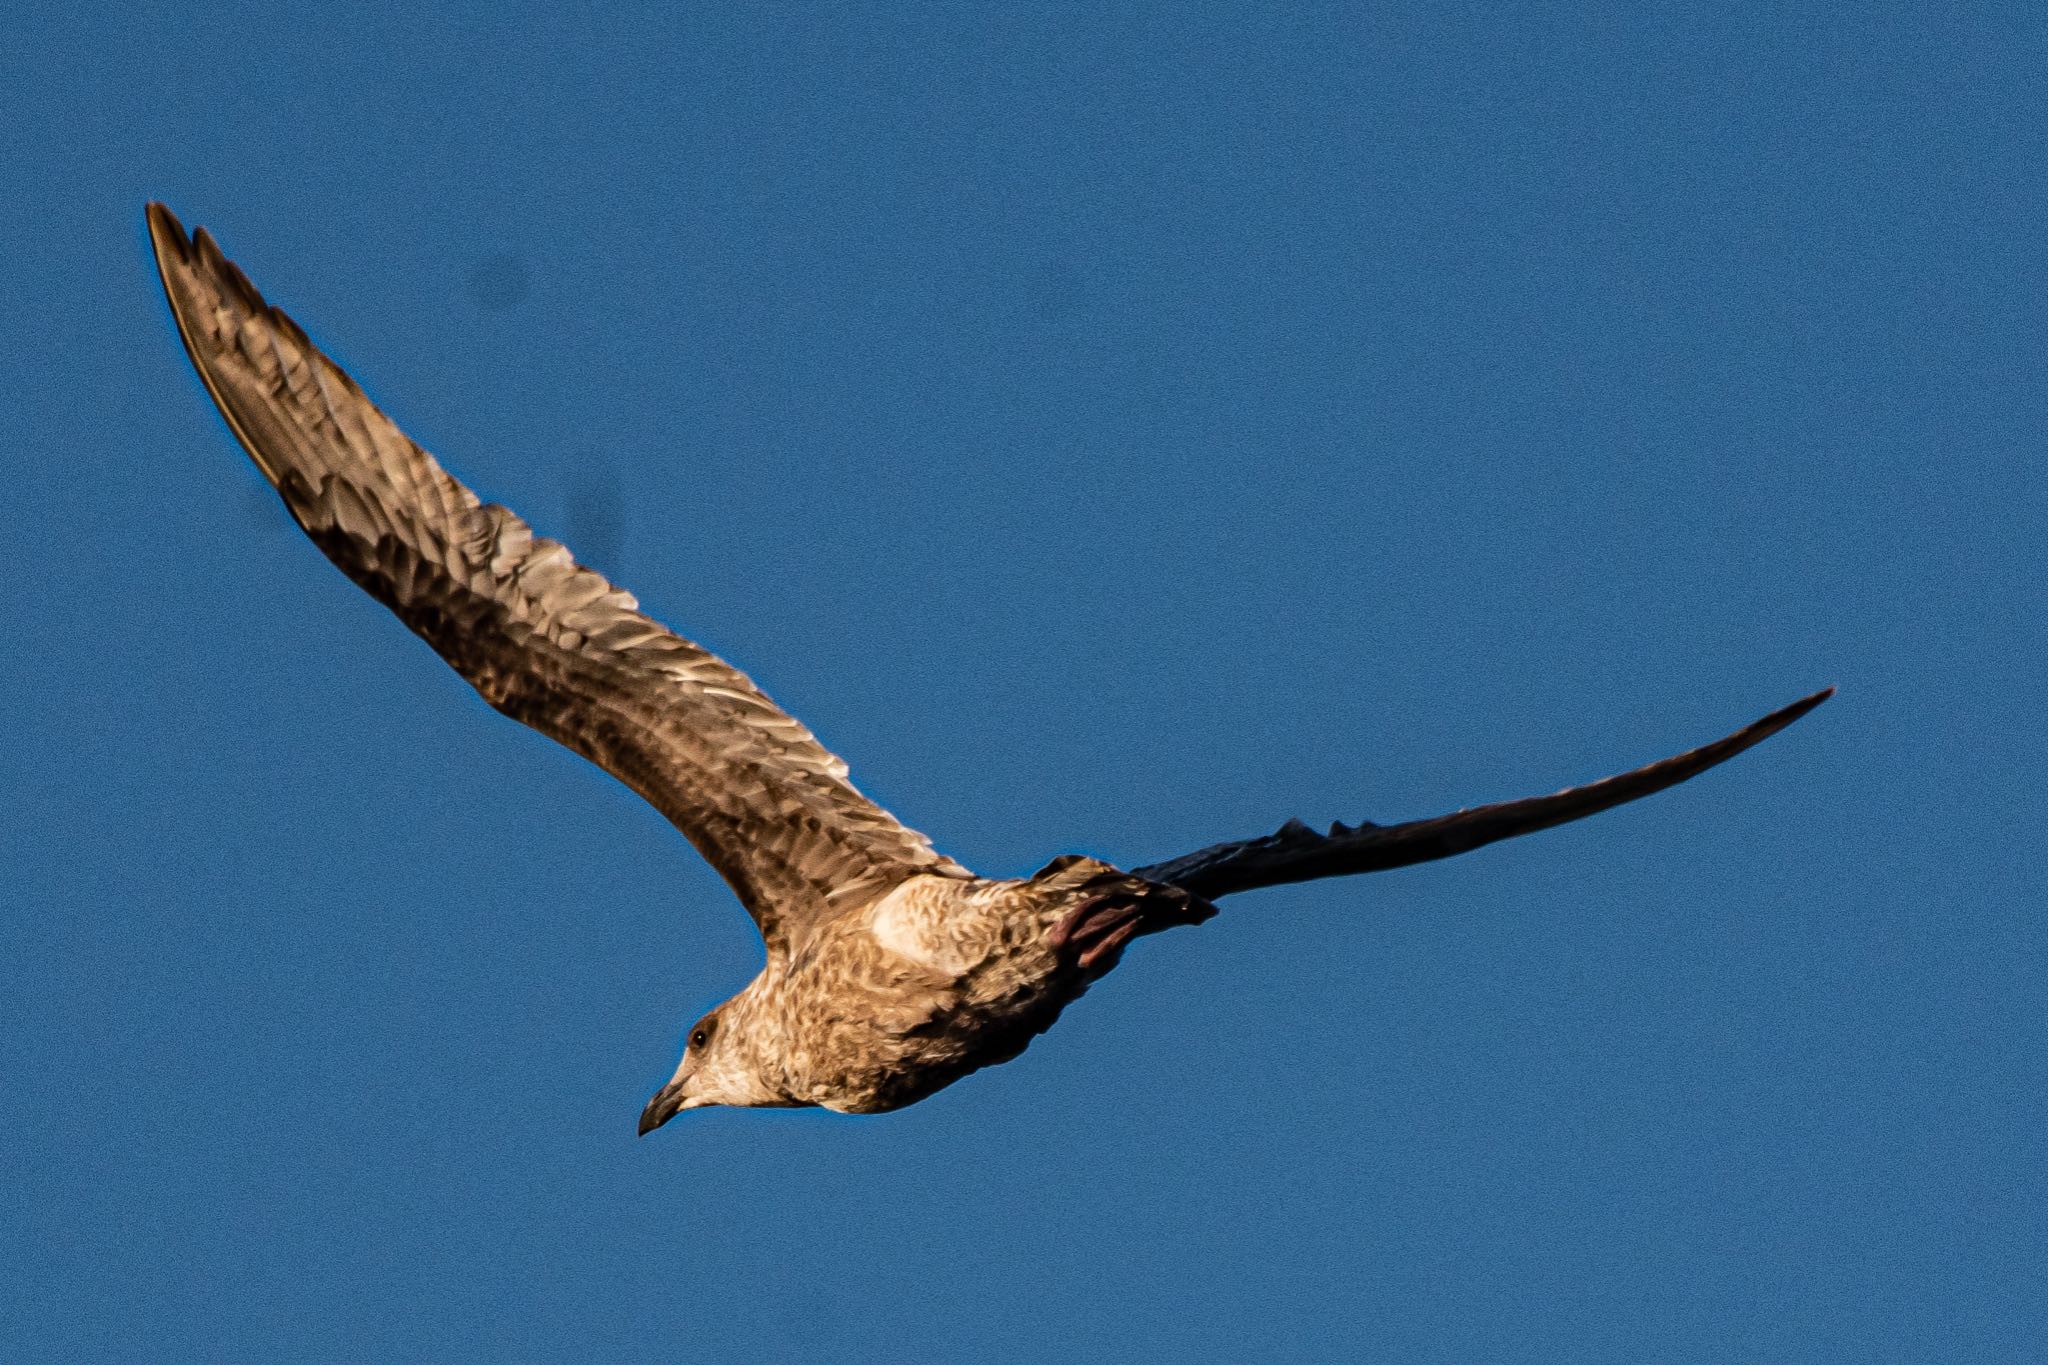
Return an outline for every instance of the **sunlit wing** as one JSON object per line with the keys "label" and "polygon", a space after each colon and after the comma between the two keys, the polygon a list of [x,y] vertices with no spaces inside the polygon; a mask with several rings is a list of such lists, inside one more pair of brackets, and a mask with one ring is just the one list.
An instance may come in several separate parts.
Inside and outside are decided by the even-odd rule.
{"label": "sunlit wing", "polygon": [[165,291],[187,351],[231,429],[306,533],[334,563],[420,635],[494,707],[611,771],[663,812],[732,886],[774,952],[785,952],[816,924],[916,874],[969,875],[852,787],[844,764],[733,667],[639,612],[636,602],[502,506],[482,503],[401,432],[283,312],[270,307],[202,229],[190,239],[170,211],[152,203],[147,219]]}

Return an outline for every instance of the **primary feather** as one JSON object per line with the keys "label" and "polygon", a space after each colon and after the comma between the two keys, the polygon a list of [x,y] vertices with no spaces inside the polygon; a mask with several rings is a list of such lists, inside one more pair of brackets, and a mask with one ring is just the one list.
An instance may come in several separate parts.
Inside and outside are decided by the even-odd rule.
{"label": "primary feather", "polygon": [[844,764],[733,667],[638,611],[636,602],[501,505],[483,503],[400,431],[283,311],[270,307],[203,229],[190,239],[167,208],[152,204],[147,219],[167,298],[190,357],[232,430],[307,534],[334,563],[420,635],[494,707],[601,765],[661,809],[732,886],[774,952],[786,952],[819,922],[919,874],[970,875],[853,788]]}

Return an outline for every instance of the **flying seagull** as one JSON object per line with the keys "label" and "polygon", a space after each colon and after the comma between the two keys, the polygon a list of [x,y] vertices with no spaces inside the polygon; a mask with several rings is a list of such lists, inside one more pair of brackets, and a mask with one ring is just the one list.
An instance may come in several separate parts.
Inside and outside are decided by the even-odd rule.
{"label": "flying seagull", "polygon": [[146,215],[162,283],[187,353],[231,430],[321,552],[425,640],[494,707],[599,764],[661,810],[730,885],[765,939],[766,963],[752,983],[691,1026],[678,1068],[640,1115],[643,1135],[684,1110],[715,1105],[885,1112],[919,1101],[975,1070],[1015,1058],[1142,935],[1208,920],[1222,896],[1278,884],[1403,867],[1578,819],[1685,781],[1787,727],[1833,693],[1822,690],[1706,746],[1586,786],[1390,826],[1335,824],[1322,834],[1293,819],[1268,836],[1229,842],[1127,872],[1089,856],[1062,855],[1026,879],[984,879],[942,853],[853,788],[843,763],[732,666],[638,611],[637,602],[501,505],[483,503],[402,433],[287,315],[269,305],[203,229],[190,237],[166,207],[152,203]]}

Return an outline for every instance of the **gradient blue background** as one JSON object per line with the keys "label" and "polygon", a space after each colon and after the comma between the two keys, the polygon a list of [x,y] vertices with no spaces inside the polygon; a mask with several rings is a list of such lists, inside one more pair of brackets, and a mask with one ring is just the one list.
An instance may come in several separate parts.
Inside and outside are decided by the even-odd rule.
{"label": "gradient blue background", "polygon": [[[452,22],[415,3],[338,16],[250,3],[7,18],[0,333],[5,763],[0,763],[0,1338],[12,1359],[766,1359],[2039,1360],[2044,1310],[2044,588],[2044,27],[2038,6],[1413,6],[712,8],[618,19],[551,4]],[[1825,683],[1839,699],[1733,766],[1642,805],[1443,865],[1245,896],[1209,927],[1149,941],[1024,1058],[889,1118],[711,1111],[637,1142],[633,1122],[694,1016],[748,980],[760,948],[725,889],[650,809],[578,759],[500,718],[300,538],[210,409],[179,348],[147,260],[140,207],[155,196],[204,225],[431,450],[742,666],[850,760],[863,787],[979,870],[1017,875],[1066,850],[1140,863],[1300,817],[1401,819],[1589,779],[1707,739]]]}

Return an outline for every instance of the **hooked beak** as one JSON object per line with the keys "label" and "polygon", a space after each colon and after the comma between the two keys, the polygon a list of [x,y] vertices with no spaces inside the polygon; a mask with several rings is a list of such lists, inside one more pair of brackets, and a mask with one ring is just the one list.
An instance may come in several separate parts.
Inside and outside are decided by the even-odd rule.
{"label": "hooked beak", "polygon": [[639,1121],[638,1134],[643,1136],[660,1127],[676,1115],[683,1107],[684,1081],[675,1080],[666,1085],[653,1096],[644,1109]]}

